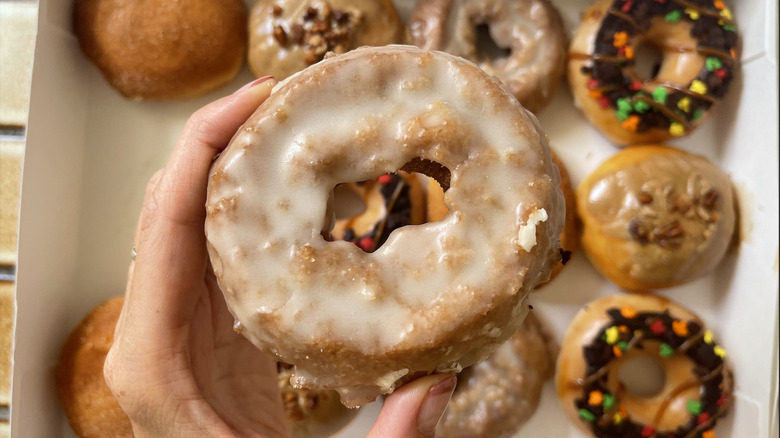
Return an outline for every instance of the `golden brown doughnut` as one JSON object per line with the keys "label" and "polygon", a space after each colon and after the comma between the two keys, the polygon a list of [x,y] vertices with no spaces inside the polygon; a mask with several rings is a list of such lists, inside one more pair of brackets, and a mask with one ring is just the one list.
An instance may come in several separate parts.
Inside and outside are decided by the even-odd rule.
{"label": "golden brown doughnut", "polygon": [[141,2],[134,0],[76,0],[74,7],[74,30],[84,53],[99,69],[108,82],[124,96],[131,99],[173,100],[199,96],[223,86],[235,78],[243,64],[247,43],[247,12],[242,0],[186,0],[178,1],[154,0]]}
{"label": "golden brown doughnut", "polygon": [[[559,175],[549,158],[548,144],[535,118],[494,78],[462,58],[409,46],[365,47],[328,58],[281,82],[236,135],[211,168],[208,188],[206,230],[212,264],[240,332],[260,348],[295,366],[295,386],[338,390],[346,406],[362,405],[418,375],[469,366],[487,357],[515,332],[526,312],[526,296],[560,259],[558,241],[564,217]],[[446,206],[451,211],[444,220],[396,229],[378,250],[368,253],[347,242],[324,239],[329,195],[339,183],[368,180],[401,169],[414,160],[434,162],[451,174]]]}
{"label": "golden brown doughnut", "polygon": [[[715,104],[725,96],[738,66],[738,37],[731,12],[721,0],[660,1],[656,0],[599,0],[583,13],[582,22],[571,43],[569,56],[568,79],[577,106],[588,120],[609,140],[619,146],[657,143],[688,134],[700,125]],[[662,61],[655,75],[636,71],[635,56],[644,46],[654,47],[662,53]]]}
{"label": "golden brown doughnut", "polygon": [[108,387],[103,376],[103,367],[106,356],[113,343],[114,332],[123,303],[123,296],[117,296],[98,305],[86,316],[70,334],[63,346],[55,374],[58,394],[61,405],[74,432],[81,438],[133,437],[132,427],[129,419],[121,408]]}
{"label": "golden brown doughnut", "polygon": [[[334,226],[330,233],[332,239],[351,241],[365,251],[372,252],[382,245],[393,230],[408,225],[418,225],[425,222],[425,198],[422,187],[417,175],[401,171],[395,173],[382,175],[375,180],[341,184],[334,189],[334,210],[337,215]],[[350,196],[359,198],[357,205],[343,205],[345,209],[360,207],[362,202],[365,210],[359,213],[340,218],[338,214],[342,206],[338,205],[341,199],[345,203],[350,203]]]}
{"label": "golden brown doughnut", "polygon": [[[713,429],[717,420],[726,414],[732,402],[733,381],[731,373],[725,362],[726,351],[714,341],[712,334],[694,313],[667,299],[651,295],[621,294],[602,298],[588,304],[578,313],[565,333],[557,365],[555,381],[560,403],[570,420],[586,433],[598,438],[616,437],[627,438],[665,438],[670,437],[707,438],[714,437]],[[621,376],[621,368],[638,359],[648,359],[657,363],[664,375],[656,388],[632,388]],[[648,376],[650,370],[645,369],[638,374]]]}
{"label": "golden brown doughnut", "polygon": [[[474,61],[486,72],[499,78],[528,110],[535,112],[543,108],[557,89],[566,64],[566,40],[560,15],[553,5],[546,0],[420,0],[410,18],[409,23],[414,44],[429,50],[441,50]],[[490,38],[507,53],[491,54],[480,40],[482,31],[489,32]]]}
{"label": "golden brown doughnut", "polygon": [[581,243],[590,261],[607,278],[622,288],[633,291],[645,291],[678,285],[692,280],[712,270],[722,259],[732,240],[736,219],[735,201],[731,183],[727,175],[703,157],[665,146],[636,146],[619,151],[603,163],[581,183],[577,190],[577,208],[583,227]]}
{"label": "golden brown doughnut", "polygon": [[391,0],[258,0],[252,8],[249,24],[249,66],[257,77],[271,75],[281,80],[321,60],[327,52],[342,53],[361,46],[378,46],[404,42],[404,28]]}
{"label": "golden brown doughnut", "polygon": [[535,412],[539,402],[544,382],[553,375],[557,348],[533,313],[529,313],[517,332],[500,348],[486,360],[463,370],[458,376],[458,383],[451,400],[436,429],[436,436],[452,438],[506,438],[512,436]]}

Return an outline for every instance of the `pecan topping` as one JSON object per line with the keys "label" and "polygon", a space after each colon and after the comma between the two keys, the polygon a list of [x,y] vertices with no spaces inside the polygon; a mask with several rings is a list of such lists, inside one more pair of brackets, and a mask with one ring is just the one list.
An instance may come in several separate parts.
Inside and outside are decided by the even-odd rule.
{"label": "pecan topping", "polygon": [[640,203],[640,204],[644,205],[652,203],[654,199],[652,195],[653,194],[651,194],[647,192],[644,191],[640,192],[637,198]]}
{"label": "pecan topping", "polygon": [[276,4],[275,3],[272,7],[272,15],[276,17],[280,16],[283,12],[283,8],[280,6]]}
{"label": "pecan topping", "polygon": [[287,40],[287,35],[283,27],[279,25],[275,25],[273,30],[273,34],[275,39],[282,45],[287,45],[288,39]]}
{"label": "pecan topping", "polygon": [[281,46],[295,45],[300,46],[304,49],[304,61],[308,64],[313,64],[323,59],[326,53],[330,51],[341,53],[345,52],[349,49],[354,31],[361,23],[361,16],[356,11],[352,13],[335,9],[326,4],[319,9],[314,6],[308,7],[302,18],[302,22],[290,24],[287,30],[281,24],[274,27],[274,36]]}

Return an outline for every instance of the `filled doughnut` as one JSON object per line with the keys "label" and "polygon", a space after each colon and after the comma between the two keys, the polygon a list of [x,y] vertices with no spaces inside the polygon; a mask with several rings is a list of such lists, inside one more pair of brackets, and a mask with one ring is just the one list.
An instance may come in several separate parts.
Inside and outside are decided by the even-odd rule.
{"label": "filled doughnut", "polygon": [[566,40],[559,12],[546,0],[420,0],[409,19],[409,25],[415,45],[432,50],[441,50],[474,61],[486,72],[499,78],[528,110],[536,112],[542,109],[556,91],[566,63]]}
{"label": "filled doughnut", "polygon": [[[266,102],[247,121],[213,165],[209,176],[206,225],[209,254],[218,280],[239,331],[260,348],[295,366],[294,386],[338,390],[345,405],[358,407],[412,378],[435,371],[458,370],[484,359],[515,332],[527,312],[526,295],[560,260],[558,241],[564,216],[559,174],[550,161],[548,146],[535,118],[495,79],[461,58],[408,46],[362,48],[328,58],[279,84]],[[445,220],[396,229],[382,246],[369,253],[348,242],[325,240],[327,202],[333,188],[342,183],[369,180],[401,169],[414,171],[427,165],[449,174],[449,215]]]}
{"label": "filled doughnut", "polygon": [[114,332],[123,303],[123,296],[117,296],[97,305],[77,326],[69,335],[63,346],[55,372],[58,398],[71,427],[79,438],[134,437],[132,427],[129,419],[121,408],[105,382],[103,375],[103,367],[106,356],[113,343]]}
{"label": "filled doughnut", "polygon": [[638,146],[622,150],[608,159],[582,181],[577,190],[577,208],[583,227],[581,243],[590,261],[607,278],[622,288],[634,291],[645,291],[674,286],[690,281],[709,272],[722,260],[734,236],[736,217],[734,193],[728,176],[705,158],[666,146]]}
{"label": "filled doughnut", "polygon": [[[666,299],[651,295],[622,294],[602,298],[588,304],[577,314],[565,334],[557,364],[555,381],[560,403],[567,415],[579,428],[595,437],[648,438],[686,437],[691,438],[714,438],[715,422],[726,414],[732,402],[733,376],[724,361],[726,353],[700,319],[690,311]],[[627,389],[629,383],[621,379],[621,368],[641,357],[656,362],[665,376],[659,390],[639,393]]]}
{"label": "filled doughnut", "polygon": [[[384,243],[392,231],[403,226],[421,224],[425,222],[425,198],[421,183],[415,174],[399,171],[399,172],[382,175],[375,180],[341,184],[334,189],[334,208],[336,215],[334,228],[330,233],[332,239],[350,241],[365,251],[372,252]],[[349,213],[353,210],[357,210],[354,215]],[[345,217],[338,215],[342,210]],[[360,207],[365,208],[360,212]]]}
{"label": "filled doughnut", "polygon": [[345,407],[340,401],[338,392],[330,390],[312,390],[304,388],[296,389],[289,383],[293,373],[293,366],[280,362],[277,364],[279,385],[286,415],[291,431],[291,438],[309,438],[331,436],[344,427],[357,415],[358,410]]}
{"label": "filled doughnut", "polygon": [[[715,105],[727,92],[738,67],[738,37],[732,15],[722,0],[600,0],[584,12],[581,24],[570,45],[568,72],[569,82],[575,101],[587,120],[600,130],[607,139],[617,145],[657,143],[689,134],[703,121]],[[656,72],[643,73],[636,70],[636,57],[647,46],[661,51],[662,58]]]}
{"label": "filled doughnut", "polygon": [[251,10],[249,22],[249,66],[256,76],[273,75],[277,80],[281,80],[321,60],[327,52],[342,53],[361,46],[378,46],[405,42],[404,27],[391,0],[258,0]]}
{"label": "filled doughnut", "polygon": [[74,30],[83,52],[98,68],[109,83],[124,96],[131,99],[171,100],[189,98],[205,94],[227,84],[235,78],[243,65],[247,44],[247,11],[242,0],[186,0],[175,2],[156,0],[140,2],[133,0],[76,0],[74,6]]}
{"label": "filled doughnut", "polygon": [[458,382],[451,400],[436,429],[436,436],[458,438],[476,438],[480,437],[505,438],[512,436],[535,412],[539,402],[544,382],[553,375],[557,349],[533,313],[529,313],[526,319],[515,334],[486,360],[463,370],[458,376]]}

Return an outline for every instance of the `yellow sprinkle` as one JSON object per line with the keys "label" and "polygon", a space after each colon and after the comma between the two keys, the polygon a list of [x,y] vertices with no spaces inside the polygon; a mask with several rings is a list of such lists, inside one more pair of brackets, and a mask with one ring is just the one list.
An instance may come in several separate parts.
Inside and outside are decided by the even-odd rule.
{"label": "yellow sprinkle", "polygon": [[722,359],[724,359],[726,355],[726,350],[719,346],[715,346],[713,350],[713,351],[716,355]]}
{"label": "yellow sprinkle", "polygon": [[703,339],[705,343],[710,344],[713,342],[713,335],[711,331],[710,330],[706,330],[703,336]]}
{"label": "yellow sprinkle", "polygon": [[683,110],[685,112],[689,112],[690,110],[690,106],[691,100],[687,97],[685,97],[679,100],[677,105],[679,109]]}
{"label": "yellow sprinkle", "polygon": [[619,413],[616,413],[613,417],[613,423],[616,425],[618,425],[622,423],[623,419]]}
{"label": "yellow sprinkle", "polygon": [[617,327],[616,326],[612,326],[605,330],[606,338],[606,342],[609,344],[613,344],[617,342],[619,335],[619,331]]}
{"label": "yellow sprinkle", "polygon": [[705,83],[700,80],[694,80],[691,84],[689,88],[692,92],[699,94],[706,94],[707,90],[707,87]]}
{"label": "yellow sprinkle", "polygon": [[733,17],[730,10],[727,8],[725,8],[720,11],[720,16],[728,20],[731,20]]}
{"label": "yellow sprinkle", "polygon": [[685,130],[682,124],[681,124],[677,122],[673,122],[670,126],[669,131],[671,135],[676,136],[681,136],[685,134]]}
{"label": "yellow sprinkle", "polygon": [[687,8],[683,11],[693,20],[698,20],[700,17],[700,13],[696,10],[691,8]]}

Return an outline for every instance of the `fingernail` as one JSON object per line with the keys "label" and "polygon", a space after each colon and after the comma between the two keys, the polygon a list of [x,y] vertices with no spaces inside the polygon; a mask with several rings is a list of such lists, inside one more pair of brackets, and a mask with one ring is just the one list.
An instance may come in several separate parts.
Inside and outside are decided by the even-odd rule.
{"label": "fingernail", "polygon": [[238,89],[234,94],[237,93],[244,91],[257,85],[267,81],[274,78],[273,76],[265,76],[254,80]]}
{"label": "fingernail", "polygon": [[429,437],[433,437],[435,433],[435,429],[449,402],[457,382],[456,378],[454,374],[445,375],[437,382],[429,388],[427,395],[421,406],[418,416],[418,430],[422,436]]}

